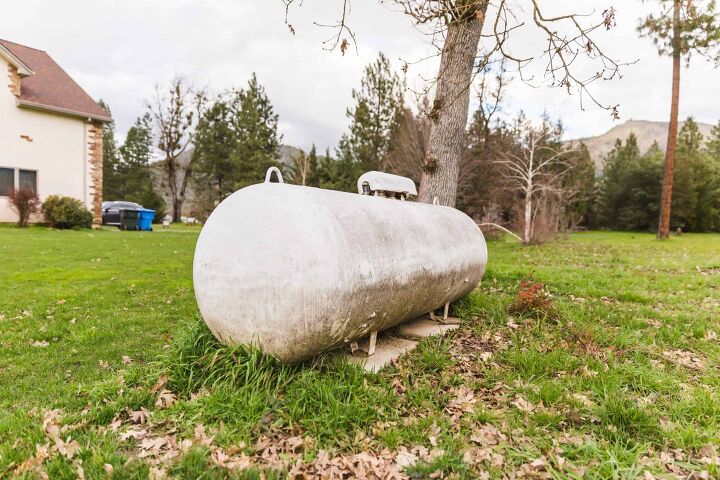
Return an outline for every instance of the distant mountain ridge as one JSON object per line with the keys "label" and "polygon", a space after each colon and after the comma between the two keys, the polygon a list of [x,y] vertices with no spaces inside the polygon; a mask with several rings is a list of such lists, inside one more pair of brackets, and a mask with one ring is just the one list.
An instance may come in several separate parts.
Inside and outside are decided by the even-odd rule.
{"label": "distant mountain ridge", "polygon": [[293,164],[293,159],[303,151],[301,149],[291,145],[281,144],[279,148],[279,156],[278,160],[280,164],[284,166],[288,166]]}
{"label": "distant mountain ridge", "polygon": [[[153,174],[155,187],[165,201],[168,213],[172,212],[172,201],[169,186],[165,178],[162,160],[156,160],[149,165]],[[186,199],[182,209],[182,215],[189,217],[198,214],[196,206],[195,186],[191,180],[188,185],[186,191]],[[292,165],[293,158],[299,154],[302,150],[294,146],[282,144],[279,148],[279,154],[278,161],[283,168]],[[186,168],[192,157],[193,152],[193,148],[191,147],[177,157],[177,163],[181,172]],[[179,186],[183,174],[179,172],[177,181]],[[264,178],[258,178],[258,183],[262,182]]]}
{"label": "distant mountain ridge", "polygon": [[[595,164],[597,174],[602,172],[604,158],[613,148],[617,139],[624,141],[631,133],[635,133],[640,151],[644,154],[656,141],[662,150],[666,149],[668,128],[668,122],[663,122],[640,120],[630,120],[615,126],[605,133],[598,136],[569,140],[568,143],[573,144],[582,142],[586,145]],[[709,124],[697,122],[699,129],[703,136],[709,137],[713,126]],[[685,122],[679,122],[680,130]]]}

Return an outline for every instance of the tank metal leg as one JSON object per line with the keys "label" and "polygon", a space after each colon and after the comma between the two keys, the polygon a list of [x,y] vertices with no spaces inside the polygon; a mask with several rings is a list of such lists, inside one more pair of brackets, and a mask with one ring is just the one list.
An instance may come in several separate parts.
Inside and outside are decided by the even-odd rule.
{"label": "tank metal leg", "polygon": [[368,352],[368,356],[372,356],[375,353],[377,340],[377,336],[378,332],[374,331],[370,333]]}
{"label": "tank metal leg", "polygon": [[[377,338],[378,332],[373,330],[368,338],[368,345],[367,349],[366,356],[371,356],[375,353],[377,344]],[[349,344],[351,352],[354,356],[359,350],[364,352],[364,348],[361,348],[358,341],[354,341]]]}
{"label": "tank metal leg", "polygon": [[444,305],[444,310],[442,319],[437,318],[435,315],[434,311],[429,312],[429,313],[431,320],[436,321],[441,324],[445,324],[448,319],[449,313],[449,302]]}

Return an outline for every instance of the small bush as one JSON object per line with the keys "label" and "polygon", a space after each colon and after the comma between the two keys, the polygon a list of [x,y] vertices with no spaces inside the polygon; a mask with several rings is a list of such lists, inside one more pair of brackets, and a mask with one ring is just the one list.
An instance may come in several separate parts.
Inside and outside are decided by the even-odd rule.
{"label": "small bush", "polygon": [[42,207],[42,212],[44,216],[46,222],[52,224],[54,219],[54,213],[61,201],[62,197],[58,195],[51,195],[43,202]]}
{"label": "small bush", "polygon": [[18,215],[18,227],[25,227],[27,224],[31,214],[37,213],[40,205],[40,201],[35,191],[28,188],[20,188],[11,191],[8,197],[11,207]]}
{"label": "small bush", "polygon": [[90,228],[92,223],[93,218],[91,212],[87,210],[80,200],[69,197],[65,197],[54,195],[47,198],[43,205],[42,210],[46,221],[53,227],[62,229],[79,228]]}
{"label": "small bush", "polygon": [[547,317],[553,317],[555,314],[554,304],[552,299],[546,290],[544,284],[528,280],[525,280],[520,283],[517,295],[513,303],[509,306],[508,310],[509,314],[542,316]]}

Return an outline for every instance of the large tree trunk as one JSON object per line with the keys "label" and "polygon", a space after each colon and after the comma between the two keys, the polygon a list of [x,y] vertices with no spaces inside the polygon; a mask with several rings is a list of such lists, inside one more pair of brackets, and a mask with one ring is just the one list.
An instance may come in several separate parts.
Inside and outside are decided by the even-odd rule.
{"label": "large tree trunk", "polygon": [[188,184],[190,179],[192,175],[193,164],[193,160],[192,156],[188,163],[183,172],[183,176],[180,190],[175,201],[177,206],[174,206],[174,216],[178,217],[174,221],[178,222],[181,221],[182,211],[182,207],[186,199],[186,193]]}
{"label": "large tree trunk", "polygon": [[180,212],[182,204],[178,203],[177,172],[175,159],[167,155],[165,162],[165,172],[167,176],[168,187],[170,191],[170,198],[173,217],[173,222],[180,222]]}
{"label": "large tree trunk", "polygon": [[436,197],[441,205],[454,206],[456,201],[459,167],[465,143],[464,139],[468,116],[470,88],[487,2],[477,5],[472,1],[468,7],[458,0],[457,9],[467,9],[462,18],[454,21],[448,25],[447,36],[443,47],[437,80],[434,105],[430,115],[432,120],[428,152],[424,162],[418,198],[421,202],[432,203]]}
{"label": "large tree trunk", "polygon": [[658,239],[669,239],[674,168],[676,153],[678,128],[680,76],[681,60],[680,35],[680,16],[681,0],[674,0],[673,33],[673,67],[672,90],[671,111],[669,124],[662,193],[659,226],[657,234]]}
{"label": "large tree trunk", "polygon": [[181,222],[182,202],[177,198],[173,198],[173,203],[172,207],[173,211],[173,222]]}
{"label": "large tree trunk", "polygon": [[180,222],[182,214],[182,207],[185,201],[186,191],[192,172],[192,159],[182,171],[182,180],[178,186],[178,168],[177,157],[167,157],[165,168],[170,194],[173,222]]}
{"label": "large tree trunk", "polygon": [[523,243],[528,244],[530,243],[532,235],[532,185],[530,182],[526,191],[524,205],[524,228]]}

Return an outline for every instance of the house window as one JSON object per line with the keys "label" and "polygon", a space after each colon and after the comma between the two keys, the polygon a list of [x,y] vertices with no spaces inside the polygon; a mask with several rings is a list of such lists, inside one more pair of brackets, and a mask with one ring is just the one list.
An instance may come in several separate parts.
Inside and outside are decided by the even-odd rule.
{"label": "house window", "polygon": [[4,168],[0,167],[0,196],[4,196],[7,197],[14,188],[14,169],[8,168]]}
{"label": "house window", "polygon": [[29,170],[19,170],[19,188],[26,188],[32,190],[33,192],[37,192],[37,172]]}

